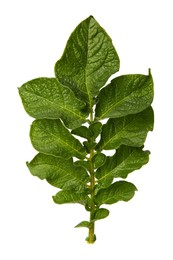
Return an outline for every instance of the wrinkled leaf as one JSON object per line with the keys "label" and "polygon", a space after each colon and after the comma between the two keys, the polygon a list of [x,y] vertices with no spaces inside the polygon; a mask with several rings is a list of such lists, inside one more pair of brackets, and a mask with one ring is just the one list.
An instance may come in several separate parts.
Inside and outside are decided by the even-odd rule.
{"label": "wrinkled leaf", "polygon": [[89,177],[87,173],[84,169],[84,168],[75,166],[72,159],[65,160],[64,158],[56,157],[39,153],[34,158],[30,163],[26,163],[32,175],[36,176],[43,180],[44,179],[45,179],[52,185],[58,188],[65,189],[75,189],[80,190],[85,188],[86,184],[89,180]]}
{"label": "wrinkled leaf", "polygon": [[96,172],[96,177],[98,180],[98,184],[101,186],[105,187],[110,185],[112,181],[113,178],[118,178],[118,177],[122,178],[126,178],[128,174],[136,170],[140,169],[143,165],[147,164],[149,160],[149,156],[150,152],[148,151],[143,151],[142,148],[131,147],[125,146],[121,146],[112,157],[108,156],[105,163],[102,167],[98,168]]}
{"label": "wrinkled leaf", "polygon": [[96,116],[98,119],[102,119],[110,117],[111,118],[116,118],[125,116],[131,114],[139,113],[151,105],[153,98],[153,82],[152,77],[150,71],[148,76],[138,74],[126,75],[120,76],[112,80],[110,84],[101,90],[98,96],[98,102],[96,106]]}
{"label": "wrinkled leaf", "polygon": [[110,76],[114,73],[119,70],[119,59],[111,39],[105,31],[97,22],[92,16],[90,16],[79,24],[70,36],[63,54],[60,60],[56,62],[55,69],[55,74],[58,79],[64,84],[68,86],[75,92],[76,96],[83,100],[88,102],[91,109],[93,102],[93,97],[99,94],[99,89],[104,85]]}
{"label": "wrinkled leaf", "polygon": [[137,190],[134,184],[124,181],[119,181],[114,183],[107,188],[99,190],[94,199],[96,204],[99,206],[103,204],[111,204],[115,203],[119,201],[126,201],[126,202],[133,198],[134,195],[136,190]]}
{"label": "wrinkled leaf", "polygon": [[19,93],[22,99],[23,104],[26,111],[29,115],[37,119],[41,119],[45,118],[50,119],[56,119],[61,118],[64,122],[66,126],[73,129],[79,126],[86,121],[87,114],[81,111],[85,108],[85,103],[76,98],[74,94],[71,89],[62,85],[56,78],[37,78],[26,83],[19,88]]}
{"label": "wrinkled leaf", "polygon": [[54,202],[58,204],[74,203],[78,203],[84,205],[85,205],[85,203],[88,199],[88,198],[85,192],[76,192],[72,190],[64,190],[60,191],[54,196],[53,197]]}
{"label": "wrinkled leaf", "polygon": [[102,130],[101,139],[98,145],[97,144],[97,149],[103,150],[115,149],[119,147],[119,146],[123,144],[125,145],[137,147],[141,147],[144,143],[145,142],[148,131],[153,131],[154,117],[153,111],[151,107],[150,107],[145,110],[137,114],[134,114],[119,118],[113,119],[109,119],[107,123],[103,126]]}
{"label": "wrinkled leaf", "polygon": [[67,130],[59,119],[55,120],[47,119],[42,119],[40,120],[36,120],[32,123],[31,127],[30,134],[31,141],[35,149],[42,153],[43,153],[55,156],[60,156],[65,158],[69,158],[73,156],[77,157],[78,158],[84,158],[86,153],[85,154],[85,150],[79,140],[75,139],[68,130]]}

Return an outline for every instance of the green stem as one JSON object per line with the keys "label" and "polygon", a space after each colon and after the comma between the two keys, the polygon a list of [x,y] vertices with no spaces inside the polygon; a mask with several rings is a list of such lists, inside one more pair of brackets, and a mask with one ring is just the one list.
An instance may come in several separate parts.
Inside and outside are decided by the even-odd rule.
{"label": "green stem", "polygon": [[[94,164],[93,162],[94,150],[95,149],[91,148],[90,153],[90,158],[89,156],[90,164],[90,179],[91,177],[90,184],[90,188],[91,192],[90,197],[91,201],[90,218],[90,224],[88,238],[88,243],[93,244],[95,240],[94,227],[94,220],[93,222],[95,211],[94,194],[95,179],[94,172]],[[93,120],[93,113],[91,110],[90,117],[90,121],[92,124]],[[92,136],[91,139],[91,147],[92,147],[94,140]]]}

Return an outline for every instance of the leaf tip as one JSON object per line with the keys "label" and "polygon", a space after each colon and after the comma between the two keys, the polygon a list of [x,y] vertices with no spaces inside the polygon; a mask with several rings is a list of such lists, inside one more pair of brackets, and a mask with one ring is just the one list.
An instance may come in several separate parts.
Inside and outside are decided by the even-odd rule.
{"label": "leaf tip", "polygon": [[27,160],[26,164],[28,168],[29,166],[29,162]]}

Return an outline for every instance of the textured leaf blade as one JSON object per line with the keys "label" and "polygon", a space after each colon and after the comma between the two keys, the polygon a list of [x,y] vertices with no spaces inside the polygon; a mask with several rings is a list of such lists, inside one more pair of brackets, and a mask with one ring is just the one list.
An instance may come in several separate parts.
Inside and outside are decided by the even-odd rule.
{"label": "textured leaf blade", "polygon": [[92,134],[94,137],[95,140],[99,135],[101,132],[102,126],[101,122],[96,122],[92,124],[91,124],[89,128],[92,133]]}
{"label": "textured leaf blade", "polygon": [[150,152],[148,151],[143,151],[142,148],[130,147],[126,146],[122,146],[116,151],[115,155],[114,155],[110,157],[108,156],[105,163],[102,167],[98,168],[96,174],[96,178],[98,178],[98,185],[105,187],[109,186],[111,183],[113,178],[118,178],[118,177],[122,178],[126,178],[128,174],[136,170],[140,169],[143,165],[147,164],[149,160],[149,156]]}
{"label": "textured leaf blade", "polygon": [[89,160],[78,160],[73,163],[77,166],[80,166],[87,170],[88,172],[90,169],[90,164]]}
{"label": "textured leaf blade", "polygon": [[73,203],[78,203],[84,205],[85,205],[85,204],[87,200],[88,199],[86,194],[84,193],[86,192],[75,192],[74,190],[74,192],[67,190],[62,190],[64,191],[59,191],[54,197],[53,195],[53,199],[56,204],[60,204]]}
{"label": "textured leaf blade", "polygon": [[44,179],[45,179],[52,185],[58,188],[63,189],[71,189],[80,190],[85,189],[86,185],[86,184],[89,180],[89,177],[87,173],[84,169],[84,168],[78,166],[78,167],[74,165],[72,159],[65,160],[64,158],[56,157],[39,153],[34,158],[30,163],[26,163],[32,175],[36,176],[43,180]]}
{"label": "textured leaf blade", "polygon": [[74,156],[78,158],[84,158],[86,153],[85,150],[79,140],[75,139],[68,130],[62,123],[59,119],[55,120],[47,119],[43,119],[39,120],[39,119],[33,122],[31,126],[30,135],[31,140],[33,147],[37,150],[42,153],[51,155],[55,156],[59,156],[67,158]]}
{"label": "textured leaf blade", "polygon": [[96,106],[96,117],[100,119],[111,117],[109,118],[116,118],[125,116],[131,114],[139,113],[151,105],[153,98],[154,93],[153,90],[153,81],[150,71],[148,76],[139,74],[126,75],[120,76],[112,80],[110,84],[101,90],[98,98],[98,102]]}
{"label": "textured leaf blade", "polygon": [[113,118],[109,119],[107,123],[103,126],[102,130],[101,139],[98,145],[97,144],[97,149],[101,149],[99,150],[106,149],[104,150],[114,149],[118,148],[122,144],[130,146],[141,147],[144,143],[146,139],[148,132],[153,130],[154,119],[154,115],[153,111],[151,107],[150,107],[139,113],[125,116],[126,117],[117,118],[113,119]]}
{"label": "textured leaf blade", "polygon": [[120,181],[114,183],[107,188],[99,190],[95,197],[95,203],[99,206],[103,204],[111,204],[116,203],[119,201],[126,201],[126,202],[133,198],[134,195],[136,190],[137,190],[134,184],[124,181]]}
{"label": "textured leaf blade", "polygon": [[109,214],[109,210],[108,210],[104,208],[100,208],[95,212],[94,221],[95,221],[106,218]]}
{"label": "textured leaf blade", "polygon": [[104,85],[110,76],[114,73],[119,70],[119,59],[115,49],[110,38],[103,28],[102,28],[92,16],[90,16],[79,24],[71,35],[67,43],[66,47],[62,56],[60,60],[56,62],[55,69],[55,74],[58,79],[64,84],[69,86],[75,93],[79,98],[85,101],[87,100],[91,108],[93,101],[92,102],[93,97],[97,96],[100,88]]}
{"label": "textured leaf blade", "polygon": [[86,121],[87,114],[81,111],[85,109],[85,103],[76,98],[73,92],[67,87],[63,85],[55,78],[37,78],[26,83],[19,88],[19,93],[26,111],[29,115],[37,119],[41,119],[45,118],[50,119],[56,119],[61,118],[64,122],[66,126],[73,129],[79,126]]}

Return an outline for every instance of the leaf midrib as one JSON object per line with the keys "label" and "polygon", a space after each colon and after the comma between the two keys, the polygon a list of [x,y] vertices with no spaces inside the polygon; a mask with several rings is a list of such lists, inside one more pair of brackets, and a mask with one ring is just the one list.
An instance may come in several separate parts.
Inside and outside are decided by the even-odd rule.
{"label": "leaf midrib", "polygon": [[65,144],[65,147],[70,147],[71,149],[72,150],[76,152],[78,153],[76,154],[80,154],[83,158],[84,156],[84,152],[82,153],[80,152],[72,146],[67,143],[63,140],[59,138],[54,134],[48,131],[43,130],[45,131],[43,132],[46,132],[52,136],[56,138],[54,139],[57,139],[60,144]]}
{"label": "leaf midrib", "polygon": [[99,182],[105,178],[108,177],[112,177],[107,175],[111,175],[112,172],[123,163],[127,160],[128,160],[128,158],[136,151],[132,151],[128,156],[129,157],[124,158],[126,159],[124,160],[119,164],[115,166],[117,167],[115,167],[109,172],[100,178],[99,178],[98,182]]}
{"label": "leaf midrib", "polygon": [[[130,94],[129,94],[125,97],[120,100],[116,103],[109,107],[109,109],[107,109],[105,113],[101,114],[103,115],[99,117],[99,119],[103,119],[107,117],[106,115],[110,112],[108,111],[112,111],[110,110],[115,109],[116,106],[118,106],[127,99],[128,99],[130,95],[131,95],[135,92],[139,90],[140,89],[136,89],[135,91],[130,92]],[[140,96],[140,98],[145,96],[149,94],[148,93],[144,94],[146,95]],[[147,80],[145,80],[144,84],[145,84]],[[141,87],[142,89],[143,84]]]}
{"label": "leaf midrib", "polygon": [[27,90],[24,90],[27,92],[32,95],[38,96],[40,98],[44,100],[46,100],[50,103],[53,104],[53,105],[56,109],[57,107],[61,109],[61,112],[61,113],[63,117],[63,112],[62,112],[64,109],[68,112],[68,116],[71,114],[73,114],[82,120],[85,121],[85,117],[82,117],[80,112],[80,114],[75,113],[74,110],[70,110],[65,106],[63,107],[61,106],[57,103],[52,101],[47,98],[41,96],[37,94],[31,92]]}
{"label": "leaf midrib", "polygon": [[52,164],[44,163],[39,163],[41,164],[36,164],[36,166],[39,166],[46,165],[50,167],[52,166],[58,169],[60,169],[58,168],[62,169],[60,170],[65,174],[63,175],[68,175],[73,177],[74,178],[78,181],[80,182],[85,186],[86,183],[80,179],[76,177],[78,176],[74,175],[72,175],[74,174],[70,172],[70,174],[68,170],[68,174],[66,170],[65,171],[63,167],[60,168],[59,166],[60,165],[57,166]]}
{"label": "leaf midrib", "polygon": [[[116,135],[119,136],[117,135],[121,135],[121,134],[124,130],[125,128],[129,126],[132,122],[136,120],[136,117],[133,118],[129,123],[125,124],[124,124],[125,120],[125,116],[126,117],[125,115],[123,124],[124,126],[121,128],[121,130],[114,134],[107,142],[103,143],[105,145],[100,147],[103,149],[106,145],[107,147],[108,143],[109,143],[113,140],[111,139],[114,139]],[[146,133],[147,131],[151,131],[149,130],[144,130],[142,131]],[[127,116],[129,116],[128,114]]]}

